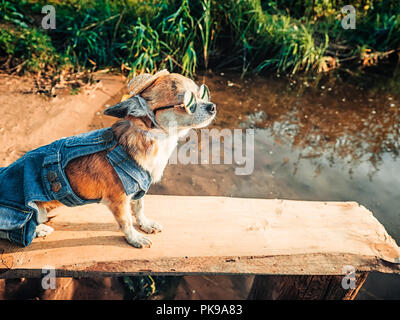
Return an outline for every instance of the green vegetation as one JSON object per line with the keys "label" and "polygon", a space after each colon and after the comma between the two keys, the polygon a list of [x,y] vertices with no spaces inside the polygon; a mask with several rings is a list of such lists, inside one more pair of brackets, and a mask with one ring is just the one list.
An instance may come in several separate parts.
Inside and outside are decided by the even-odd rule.
{"label": "green vegetation", "polygon": [[[357,12],[356,30],[344,30],[341,25],[343,14],[339,11],[348,2],[340,0],[284,0],[278,1],[242,0],[147,0],[70,0],[66,1],[0,0],[0,65],[2,69],[12,72],[58,71],[67,66],[77,71],[112,67],[135,73],[166,68],[192,76],[198,69],[233,70],[241,72],[270,70],[295,73],[300,72],[328,71],[339,67],[377,64],[384,60],[396,64],[400,47],[400,8],[394,0],[361,0],[351,1]],[[56,30],[41,29],[42,6],[52,3],[56,9]]]}

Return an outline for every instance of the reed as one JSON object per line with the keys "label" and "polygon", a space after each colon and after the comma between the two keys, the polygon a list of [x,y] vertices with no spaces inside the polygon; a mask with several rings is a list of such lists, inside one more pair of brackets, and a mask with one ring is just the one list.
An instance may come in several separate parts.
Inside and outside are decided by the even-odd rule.
{"label": "reed", "polygon": [[[200,69],[233,70],[243,73],[273,71],[293,73],[327,71],[343,66],[349,68],[379,63],[399,52],[400,44],[400,7],[392,0],[357,0],[352,2],[357,11],[357,30],[343,30],[340,20],[343,16],[339,9],[345,5],[345,1],[309,0],[287,0],[262,2],[258,0],[147,0],[70,0],[61,2],[54,0],[0,0],[0,65],[3,70],[26,72],[41,70],[60,70],[67,65],[74,70],[114,67],[136,73],[154,71],[165,67],[192,76]],[[40,28],[41,9],[44,4],[53,4],[56,8],[57,30],[44,30]]]}

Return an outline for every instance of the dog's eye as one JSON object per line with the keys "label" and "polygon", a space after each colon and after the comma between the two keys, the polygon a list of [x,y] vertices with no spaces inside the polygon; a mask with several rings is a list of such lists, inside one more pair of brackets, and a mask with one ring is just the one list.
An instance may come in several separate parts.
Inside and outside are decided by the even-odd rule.
{"label": "dog's eye", "polygon": [[196,110],[197,105],[194,93],[190,91],[186,91],[184,97],[184,104],[186,111],[190,114],[194,113]]}
{"label": "dog's eye", "polygon": [[210,100],[210,92],[208,88],[204,83],[202,86],[201,84],[200,91],[200,96],[202,100],[209,102]]}

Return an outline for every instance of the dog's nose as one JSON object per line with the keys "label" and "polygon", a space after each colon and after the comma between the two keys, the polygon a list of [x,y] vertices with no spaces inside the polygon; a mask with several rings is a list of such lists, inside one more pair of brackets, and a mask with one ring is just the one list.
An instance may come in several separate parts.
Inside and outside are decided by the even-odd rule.
{"label": "dog's nose", "polygon": [[215,113],[216,111],[216,105],[214,103],[211,103],[207,104],[206,108],[207,112],[211,114],[211,115]]}

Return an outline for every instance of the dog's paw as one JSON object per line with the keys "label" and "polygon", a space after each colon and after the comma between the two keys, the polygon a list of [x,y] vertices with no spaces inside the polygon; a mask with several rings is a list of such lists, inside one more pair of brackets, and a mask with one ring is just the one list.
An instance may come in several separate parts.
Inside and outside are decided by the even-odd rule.
{"label": "dog's paw", "polygon": [[162,230],[162,226],[156,222],[148,219],[147,218],[139,222],[139,228],[143,231],[150,234],[153,233],[161,232]]}
{"label": "dog's paw", "polygon": [[149,248],[152,244],[151,240],[139,233],[136,233],[133,235],[126,236],[126,239],[128,243],[137,248],[143,248],[147,247]]}
{"label": "dog's paw", "polygon": [[44,224],[41,224],[36,227],[36,237],[44,237],[52,233],[54,230],[53,228]]}

